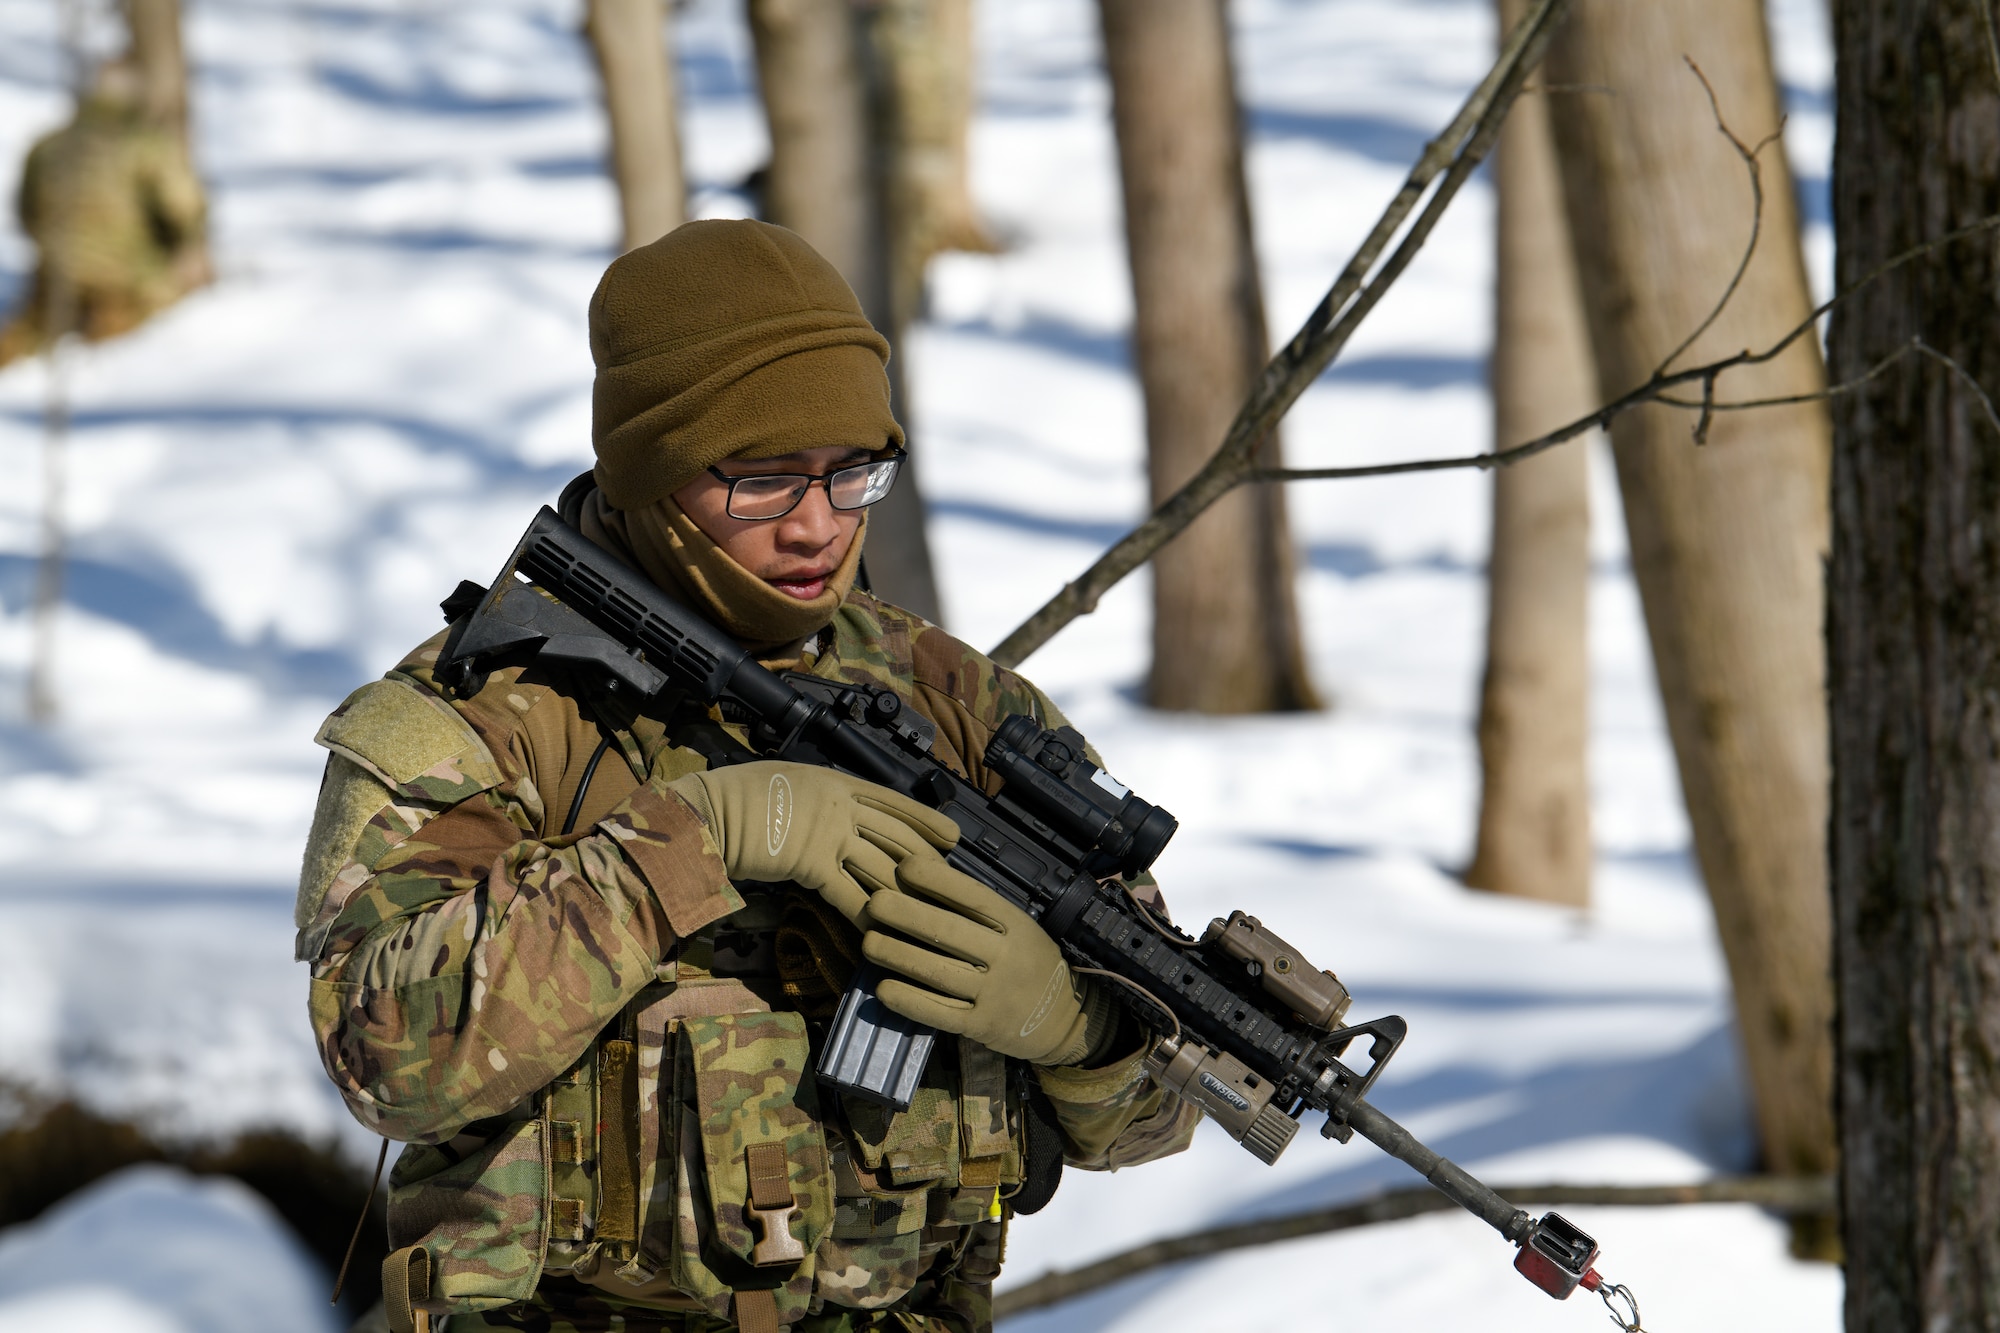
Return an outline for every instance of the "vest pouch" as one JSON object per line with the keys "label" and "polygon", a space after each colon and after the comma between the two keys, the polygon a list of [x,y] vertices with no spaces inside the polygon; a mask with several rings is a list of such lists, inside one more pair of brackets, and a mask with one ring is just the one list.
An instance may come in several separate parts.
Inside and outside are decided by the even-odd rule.
{"label": "vest pouch", "polygon": [[428,1257],[422,1263],[405,1253],[409,1274],[424,1274],[421,1291],[413,1282],[407,1297],[411,1310],[423,1310],[435,1317],[486,1310],[526,1300],[533,1294],[543,1271],[548,1239],[548,1165],[541,1119],[506,1122],[484,1143],[465,1133],[443,1146],[410,1145],[401,1156],[391,1177],[388,1209],[391,1249],[402,1253],[420,1247]]}
{"label": "vest pouch", "polygon": [[674,1284],[719,1317],[729,1318],[735,1291],[771,1290],[781,1325],[803,1319],[812,1294],[816,1250],[834,1222],[833,1183],[810,1064],[809,1042],[804,1016],[792,1011],[689,1016],[679,1020],[674,1104],[680,1114],[675,1248],[671,1270]]}
{"label": "vest pouch", "polygon": [[942,1207],[958,1187],[962,1157],[958,1062],[943,1055],[950,1047],[938,1044],[907,1109],[899,1112],[858,1098],[842,1097],[845,1131],[835,1170],[839,1195],[837,1224],[820,1249],[817,1280],[818,1296],[826,1305],[873,1310],[903,1299],[923,1277],[939,1249],[933,1229]]}
{"label": "vest pouch", "polygon": [[875,1189],[886,1193],[916,1187],[955,1189],[960,1180],[961,1139],[958,1078],[949,1061],[933,1056],[907,1110],[898,1112],[857,1098],[843,1098],[849,1135],[857,1165],[872,1177]]}

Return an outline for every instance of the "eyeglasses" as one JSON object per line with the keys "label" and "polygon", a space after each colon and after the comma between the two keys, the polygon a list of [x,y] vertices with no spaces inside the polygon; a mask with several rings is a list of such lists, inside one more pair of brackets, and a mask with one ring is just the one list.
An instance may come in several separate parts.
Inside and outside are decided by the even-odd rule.
{"label": "eyeglasses", "polygon": [[886,497],[894,483],[906,452],[899,449],[889,457],[843,467],[824,474],[761,474],[731,477],[712,465],[708,472],[728,485],[727,513],[738,520],[771,520],[785,516],[799,504],[814,484],[824,485],[832,509],[846,511],[865,509]]}

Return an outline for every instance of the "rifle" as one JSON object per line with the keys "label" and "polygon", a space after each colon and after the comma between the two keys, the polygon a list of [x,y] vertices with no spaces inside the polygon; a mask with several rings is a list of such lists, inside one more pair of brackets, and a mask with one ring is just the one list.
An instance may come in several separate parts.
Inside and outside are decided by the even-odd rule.
{"label": "rifle", "polygon": [[[1089,760],[1082,735],[1017,713],[1001,721],[984,756],[1003,784],[992,797],[963,780],[931,753],[933,729],[889,690],[762,668],[740,645],[544,508],[538,513],[490,588],[465,583],[445,604],[453,623],[436,672],[446,687],[465,693],[486,662],[532,660],[593,679],[605,692],[638,704],[675,691],[748,720],[749,755],[829,766],[916,799],[956,821],[961,838],[946,860],[1027,912],[1058,942],[1072,966],[1113,980],[1133,1017],[1156,1038],[1146,1064],[1153,1079],[1194,1104],[1267,1165],[1286,1149],[1305,1110],[1324,1114],[1323,1136],[1345,1143],[1359,1132],[1518,1247],[1515,1268],[1559,1300],[1580,1287],[1632,1305],[1628,1330],[1639,1328],[1632,1293],[1595,1272],[1596,1241],[1554,1211],[1534,1220],[1363,1100],[1407,1034],[1400,1016],[1343,1024],[1351,997],[1333,973],[1315,968],[1254,916],[1237,911],[1192,939],[1134,897],[1123,882],[1150,867],[1178,827],[1172,814],[1140,798]],[[874,997],[875,970],[865,966],[842,997],[815,1070],[820,1081],[847,1094],[906,1110],[932,1047],[934,1032],[897,1015]],[[1366,1039],[1367,1064],[1346,1059],[1351,1046]]]}

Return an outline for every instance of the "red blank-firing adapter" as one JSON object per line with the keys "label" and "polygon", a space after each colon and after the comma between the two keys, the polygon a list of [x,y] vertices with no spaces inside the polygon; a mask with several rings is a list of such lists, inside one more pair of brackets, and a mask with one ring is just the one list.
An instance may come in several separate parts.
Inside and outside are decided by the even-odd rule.
{"label": "red blank-firing adapter", "polygon": [[1513,1266],[1532,1283],[1556,1299],[1565,1299],[1579,1286],[1595,1293],[1603,1281],[1592,1266],[1599,1253],[1596,1240],[1556,1213],[1550,1212],[1537,1221],[1522,1244]]}

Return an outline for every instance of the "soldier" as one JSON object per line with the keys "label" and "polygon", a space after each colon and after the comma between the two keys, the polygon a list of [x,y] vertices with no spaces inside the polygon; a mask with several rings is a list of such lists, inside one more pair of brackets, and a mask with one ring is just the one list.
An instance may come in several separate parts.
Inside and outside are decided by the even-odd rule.
{"label": "soldier", "polygon": [[[937,812],[829,769],[742,759],[742,731],[720,712],[668,701],[640,714],[582,681],[499,663],[455,696],[434,679],[442,632],[340,706],[317,737],[331,752],[301,879],[299,956],[312,964],[311,1015],[325,1067],[362,1123],[407,1145],[392,1173],[385,1303],[391,1328],[582,1330],[915,1330],[956,1333],[985,1329],[1009,1217],[1045,1202],[1062,1164],[1107,1170],[1184,1148],[1197,1115],[1145,1077],[1143,1032],[1026,916],[942,860],[958,831]],[[584,533],[737,638],[768,666],[892,688],[937,727],[936,752],[966,779],[994,788],[982,754],[1001,718],[1021,711],[1060,725],[1049,698],[938,628],[855,587],[868,508],[893,485],[903,436],[888,407],[887,348],[836,271],[792,232],[755,221],[697,221],[613,262],[590,303],[596,467],[566,488],[558,507]],[[864,956],[891,972],[880,998],[943,1033],[910,1110],[897,1114],[820,1089],[808,1071],[840,990]],[[783,820],[768,793],[781,784],[794,795]]]}
{"label": "soldier", "polygon": [[149,123],[142,112],[138,74],[130,63],[115,60],[104,67],[69,125],[37,141],[28,154],[16,200],[21,225],[39,249],[39,263],[26,300],[0,335],[0,365],[36,352],[66,331],[95,341],[123,334],[208,279],[203,193],[179,134]]}

